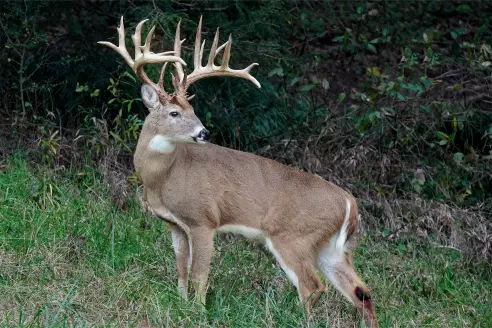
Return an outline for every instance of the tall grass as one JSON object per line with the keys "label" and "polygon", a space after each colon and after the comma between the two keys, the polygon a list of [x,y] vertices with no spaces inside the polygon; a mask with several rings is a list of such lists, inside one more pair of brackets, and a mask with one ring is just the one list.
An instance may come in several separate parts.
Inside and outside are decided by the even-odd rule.
{"label": "tall grass", "polygon": [[[96,170],[91,165],[78,170],[50,170],[29,167],[22,155],[13,155],[0,173],[0,325],[5,327],[46,326],[50,327],[81,326],[249,327],[359,327],[360,318],[354,308],[332,288],[321,299],[309,318],[297,304],[297,293],[273,258],[259,245],[252,244],[241,238],[217,238],[206,308],[181,300],[176,290],[176,276],[170,235],[165,223],[141,213],[137,201],[131,201],[124,212],[112,206],[109,190]],[[376,231],[361,237],[355,260],[357,270],[373,291],[376,307],[382,327],[492,327],[491,303],[491,269],[489,265],[468,260],[455,250],[423,244],[416,239],[383,238]]]}

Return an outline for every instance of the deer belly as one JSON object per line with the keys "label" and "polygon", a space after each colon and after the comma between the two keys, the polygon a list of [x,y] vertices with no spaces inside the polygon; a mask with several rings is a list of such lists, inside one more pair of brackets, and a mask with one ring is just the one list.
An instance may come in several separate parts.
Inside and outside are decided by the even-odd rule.
{"label": "deer belly", "polygon": [[217,231],[223,233],[229,233],[238,234],[243,236],[249,239],[252,239],[265,242],[265,234],[263,230],[249,227],[242,225],[231,224],[227,224],[217,228]]}

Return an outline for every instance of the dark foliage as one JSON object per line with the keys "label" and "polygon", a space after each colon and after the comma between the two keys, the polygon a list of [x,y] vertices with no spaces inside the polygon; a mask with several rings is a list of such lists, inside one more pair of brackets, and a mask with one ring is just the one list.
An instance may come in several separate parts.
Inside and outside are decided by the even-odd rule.
{"label": "dark foliage", "polygon": [[[485,1],[368,1],[364,2],[290,1],[4,1],[0,3],[0,100],[1,149],[4,155],[17,147],[41,147],[43,159],[61,164],[72,163],[86,154],[98,160],[116,145],[121,163],[128,167],[145,111],[139,100],[139,86],[131,71],[117,54],[96,44],[100,40],[115,40],[120,16],[124,14],[128,36],[141,19],[150,18],[145,34],[154,23],[157,27],[153,49],[171,49],[176,23],[182,18],[183,34],[186,38],[184,59],[191,64],[193,40],[199,16],[204,15],[204,38],[210,41],[217,25],[221,27],[221,41],[234,32],[232,67],[240,69],[254,60],[261,65],[253,72],[263,86],[259,91],[247,82],[228,79],[206,79],[191,91],[197,93],[193,104],[200,118],[213,133],[213,143],[258,153],[321,175],[348,188],[361,199],[430,199],[477,209],[488,218],[492,210],[489,193],[492,189],[492,114],[491,107],[492,37],[490,29],[491,5]],[[148,72],[155,77],[159,68],[149,68]],[[487,219],[485,231],[491,227]]]}

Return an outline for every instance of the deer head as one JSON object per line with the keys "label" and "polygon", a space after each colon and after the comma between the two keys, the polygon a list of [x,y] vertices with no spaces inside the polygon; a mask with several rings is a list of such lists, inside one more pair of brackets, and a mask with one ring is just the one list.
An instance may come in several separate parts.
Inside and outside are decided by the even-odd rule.
{"label": "deer head", "polygon": [[[163,139],[165,145],[178,142],[204,142],[209,139],[209,134],[195,114],[189,101],[194,97],[188,95],[187,91],[191,84],[203,78],[215,76],[227,76],[247,79],[260,88],[259,82],[249,74],[250,70],[258,64],[254,63],[242,70],[234,70],[229,67],[229,63],[231,52],[232,36],[222,45],[218,47],[219,35],[219,29],[217,29],[206,66],[202,66],[202,61],[205,41],[201,42],[202,17],[200,20],[195,41],[194,60],[194,71],[190,74],[186,74],[184,67],[186,64],[181,57],[181,45],[185,40],[180,39],[180,20],[177,26],[174,44],[174,50],[155,54],[149,50],[155,27],[155,25],[146,37],[145,45],[141,46],[141,34],[142,26],[147,20],[140,21],[132,38],[135,48],[135,59],[131,57],[126,48],[123,17],[121,17],[120,27],[117,28],[119,37],[119,45],[117,46],[109,42],[97,42],[114,50],[120,54],[134,71],[139,79],[144,83],[141,89],[142,100],[150,112],[146,120],[149,124],[148,129],[144,126],[142,133],[147,132],[150,128],[152,135],[157,136],[161,147]],[[163,64],[158,82],[153,82],[144,71],[144,64]],[[164,75],[169,62],[173,63],[175,72],[172,76],[173,93],[167,92],[164,87]],[[214,60],[223,49],[224,51],[220,66],[215,65]]]}

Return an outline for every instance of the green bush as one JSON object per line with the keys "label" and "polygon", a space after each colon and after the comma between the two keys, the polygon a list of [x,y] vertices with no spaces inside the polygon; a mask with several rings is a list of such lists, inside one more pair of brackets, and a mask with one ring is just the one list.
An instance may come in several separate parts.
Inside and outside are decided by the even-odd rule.
{"label": "green bush", "polygon": [[[182,35],[188,39],[184,46],[183,57],[191,65],[193,40],[199,16],[204,15],[204,38],[210,41],[216,27],[221,26],[221,41],[233,32],[232,67],[244,67],[253,61],[261,64],[253,72],[263,86],[259,90],[247,82],[233,79],[207,79],[193,87],[195,111],[212,132],[213,142],[229,147],[254,152],[318,173],[326,178],[345,181],[356,195],[376,194],[439,199],[465,205],[485,202],[492,186],[491,167],[492,120],[490,83],[492,55],[492,37],[488,27],[491,8],[486,2],[406,1],[402,2],[246,1],[224,2],[196,1],[192,3],[115,1],[93,2],[37,1],[33,2],[1,2],[0,7],[1,36],[0,69],[0,115],[9,132],[2,137],[36,141],[47,160],[64,161],[72,155],[66,144],[75,144],[77,150],[101,159],[108,147],[117,147],[127,155],[134,149],[145,111],[139,99],[139,83],[119,55],[96,44],[100,40],[115,40],[120,14],[125,16],[128,48],[136,22],[149,17],[144,33],[155,23],[158,29],[152,46],[157,50],[171,48],[176,24],[182,18]],[[148,74],[155,79],[158,74],[158,67],[149,67]],[[339,163],[351,162],[349,171]]]}

